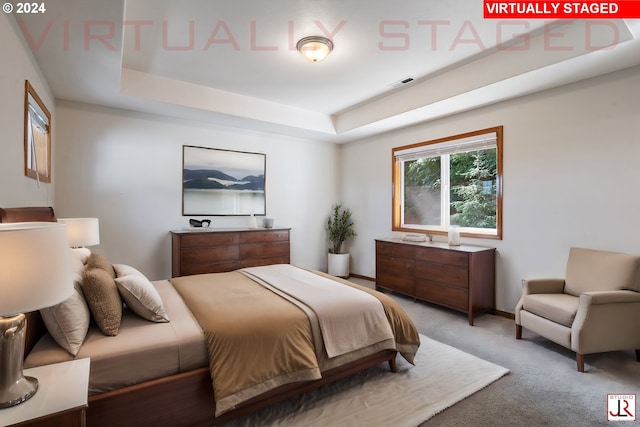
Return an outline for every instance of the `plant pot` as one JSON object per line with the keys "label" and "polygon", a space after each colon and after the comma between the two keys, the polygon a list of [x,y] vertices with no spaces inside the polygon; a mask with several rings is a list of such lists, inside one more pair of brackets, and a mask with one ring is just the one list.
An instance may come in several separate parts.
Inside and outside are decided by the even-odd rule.
{"label": "plant pot", "polygon": [[344,278],[349,278],[349,268],[350,254],[338,254],[328,253],[328,273],[331,275]]}

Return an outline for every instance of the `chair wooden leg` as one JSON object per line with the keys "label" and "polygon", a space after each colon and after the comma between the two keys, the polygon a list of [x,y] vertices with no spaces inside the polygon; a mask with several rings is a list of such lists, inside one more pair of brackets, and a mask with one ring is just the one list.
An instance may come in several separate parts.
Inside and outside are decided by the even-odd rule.
{"label": "chair wooden leg", "polygon": [[516,339],[521,339],[522,337],[522,326],[517,324],[516,325]]}
{"label": "chair wooden leg", "polygon": [[576,357],[577,367],[578,372],[584,373],[584,354],[576,353]]}
{"label": "chair wooden leg", "polygon": [[640,349],[636,349],[635,351],[636,355],[636,358],[639,363],[640,361]]}

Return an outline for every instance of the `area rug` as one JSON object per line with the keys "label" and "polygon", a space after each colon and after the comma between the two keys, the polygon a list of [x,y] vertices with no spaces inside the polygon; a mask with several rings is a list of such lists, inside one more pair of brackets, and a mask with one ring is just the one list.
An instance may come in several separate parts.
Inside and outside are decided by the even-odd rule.
{"label": "area rug", "polygon": [[508,373],[507,369],[421,335],[421,345],[413,367],[398,355],[398,372],[390,373],[387,363],[364,372],[246,416],[222,425],[226,427],[273,426],[285,427],[302,426],[375,426],[414,427],[492,383]]}

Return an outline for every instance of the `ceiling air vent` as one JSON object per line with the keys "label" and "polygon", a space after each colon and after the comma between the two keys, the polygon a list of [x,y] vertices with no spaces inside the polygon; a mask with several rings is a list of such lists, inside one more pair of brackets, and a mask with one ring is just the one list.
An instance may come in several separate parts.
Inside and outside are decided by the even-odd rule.
{"label": "ceiling air vent", "polygon": [[394,88],[395,88],[403,86],[412,82],[414,79],[414,78],[409,76],[402,79],[391,84],[389,85]]}

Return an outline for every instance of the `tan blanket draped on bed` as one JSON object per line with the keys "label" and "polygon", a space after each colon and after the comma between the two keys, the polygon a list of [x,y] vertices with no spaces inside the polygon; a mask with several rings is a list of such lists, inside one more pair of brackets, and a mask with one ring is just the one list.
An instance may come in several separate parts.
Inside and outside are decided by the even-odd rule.
{"label": "tan blanket draped on bed", "polygon": [[[216,405],[216,416],[229,411],[251,398],[288,383],[317,379],[321,376],[309,319],[303,310],[239,272],[231,272],[181,277],[170,279],[200,324],[206,336]],[[397,350],[411,363],[419,345],[419,336],[415,326],[403,310],[392,300],[384,295],[362,288],[366,292],[378,297],[384,306],[385,313],[395,337]]]}
{"label": "tan blanket draped on bed", "polygon": [[216,416],[229,411],[244,401],[287,383],[317,379],[321,377],[311,335],[308,318],[299,308],[238,272],[230,272],[174,278],[170,280],[183,298],[203,329],[208,345],[210,365],[216,403]]}
{"label": "tan blanket draped on bed", "polygon": [[394,337],[380,301],[373,296],[342,284],[333,280],[287,264],[274,265],[246,268],[239,272],[252,276],[281,291],[310,307],[317,317],[328,357],[332,358],[388,340],[390,348],[394,349]]}

